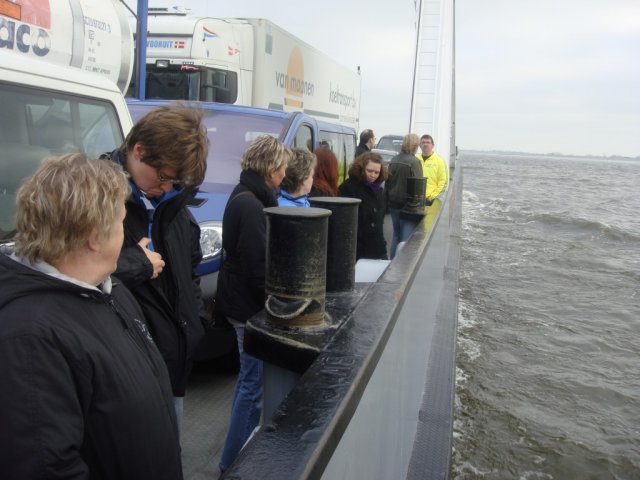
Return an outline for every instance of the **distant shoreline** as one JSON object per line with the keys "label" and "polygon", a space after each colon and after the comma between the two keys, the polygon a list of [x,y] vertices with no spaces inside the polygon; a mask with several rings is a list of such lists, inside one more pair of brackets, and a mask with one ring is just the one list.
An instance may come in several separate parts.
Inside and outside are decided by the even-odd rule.
{"label": "distant shoreline", "polygon": [[491,150],[460,149],[458,154],[479,154],[505,156],[520,156],[543,157],[553,157],[593,159],[609,159],[613,160],[617,159],[626,160],[640,160],[640,156],[632,157],[617,155],[571,155],[554,152],[544,153],[533,153],[513,151]]}

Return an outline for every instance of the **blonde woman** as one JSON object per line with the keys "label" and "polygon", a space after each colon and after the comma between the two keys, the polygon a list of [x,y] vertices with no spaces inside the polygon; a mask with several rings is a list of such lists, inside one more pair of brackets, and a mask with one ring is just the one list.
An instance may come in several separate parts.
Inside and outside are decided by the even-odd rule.
{"label": "blonde woman", "polygon": [[235,327],[240,357],[240,368],[233,399],[229,429],[219,467],[224,472],[233,462],[251,433],[259,422],[262,405],[262,361],[246,353],[243,348],[244,326],[247,320],[264,308],[265,259],[266,241],[266,221],[263,208],[277,206],[277,191],[284,177],[287,166],[292,157],[291,151],[278,140],[268,135],[262,135],[255,140],[244,153],[241,163],[240,181],[231,194],[223,214],[223,248],[226,255],[219,273],[216,300],[216,314],[224,315]]}
{"label": "blonde woman", "polygon": [[14,257],[0,255],[0,421],[3,429],[0,444],[0,470],[3,478],[114,478],[125,480],[182,478],[179,440],[169,378],[161,355],[150,336],[140,308],[131,293],[119,282],[112,279],[124,237],[125,200],[130,192],[125,173],[114,163],[87,159],[82,153],[47,159],[19,189],[16,200],[17,228]]}

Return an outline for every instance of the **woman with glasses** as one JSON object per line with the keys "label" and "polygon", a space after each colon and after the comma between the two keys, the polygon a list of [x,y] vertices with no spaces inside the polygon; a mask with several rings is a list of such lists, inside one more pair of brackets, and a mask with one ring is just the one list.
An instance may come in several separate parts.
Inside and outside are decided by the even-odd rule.
{"label": "woman with glasses", "polygon": [[200,234],[199,226],[187,209],[205,175],[208,146],[206,131],[201,123],[202,111],[185,106],[174,105],[159,107],[149,112],[134,125],[120,148],[105,156],[122,166],[128,174],[132,194],[126,201],[125,238],[115,274],[132,292],[142,307],[152,335],[165,360],[171,381],[179,428],[182,420],[183,400],[194,353],[203,335],[206,316],[202,303],[201,292],[195,269],[202,257],[199,240]]}

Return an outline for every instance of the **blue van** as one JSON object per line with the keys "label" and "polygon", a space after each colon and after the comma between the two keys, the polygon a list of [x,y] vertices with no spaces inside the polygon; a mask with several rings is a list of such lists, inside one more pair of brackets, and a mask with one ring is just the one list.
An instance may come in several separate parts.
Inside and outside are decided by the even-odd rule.
{"label": "blue van", "polygon": [[[268,134],[277,138],[288,146],[315,150],[321,143],[332,149],[338,160],[339,182],[344,180],[349,165],[353,160],[356,143],[356,132],[354,128],[317,119],[302,112],[289,112],[209,102],[193,102],[189,104],[204,111],[203,122],[207,129],[209,141],[208,165],[205,179],[190,209],[200,226],[203,259],[197,271],[201,276],[203,296],[208,304],[215,295],[217,284],[217,275],[220,265],[222,244],[221,240],[223,212],[231,191],[239,181],[241,157],[248,146],[259,135]],[[148,100],[126,99],[134,122],[155,107],[168,104],[170,100]]]}

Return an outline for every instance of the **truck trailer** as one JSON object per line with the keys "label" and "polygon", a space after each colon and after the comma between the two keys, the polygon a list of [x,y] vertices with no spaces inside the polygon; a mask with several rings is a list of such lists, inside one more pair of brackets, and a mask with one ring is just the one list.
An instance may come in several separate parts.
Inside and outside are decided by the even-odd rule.
{"label": "truck trailer", "polygon": [[336,122],[357,128],[360,105],[360,75],[338,63],[326,55],[266,19],[254,18],[217,18],[192,16],[180,9],[170,11],[165,8],[149,8],[146,59],[146,99],[175,99],[208,101],[258,107],[289,112],[302,111],[322,120]]}

